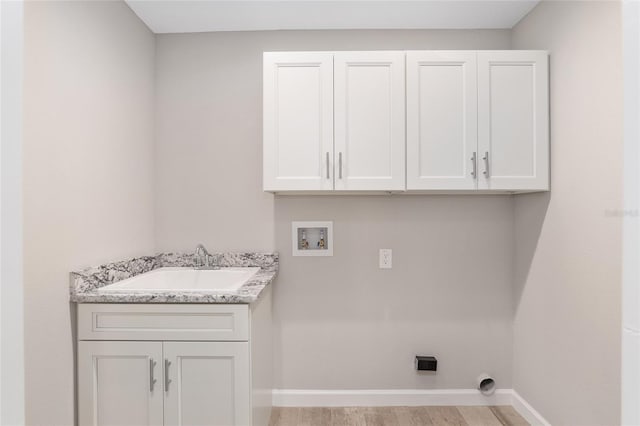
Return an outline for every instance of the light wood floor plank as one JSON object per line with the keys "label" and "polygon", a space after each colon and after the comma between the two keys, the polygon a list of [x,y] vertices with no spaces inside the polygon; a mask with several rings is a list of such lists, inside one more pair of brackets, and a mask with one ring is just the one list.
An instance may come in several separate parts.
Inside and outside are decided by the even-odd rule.
{"label": "light wood floor plank", "polygon": [[497,418],[489,407],[479,406],[462,406],[457,408],[469,426],[503,426],[500,420]]}
{"label": "light wood floor plank", "polygon": [[351,426],[366,426],[365,413],[366,408],[360,407],[345,407],[344,410],[347,421],[346,425]]}
{"label": "light wood floor plank", "polygon": [[274,407],[273,410],[270,421],[270,426],[298,426],[298,414],[303,409],[292,407]]}
{"label": "light wood floor plank", "polygon": [[428,413],[428,407],[396,407],[395,411],[397,420],[399,426],[429,426],[433,425]]}
{"label": "light wood floor plank", "polygon": [[330,424],[331,418],[331,413],[329,408],[313,407],[302,409],[298,416],[298,426],[325,426]]}
{"label": "light wood floor plank", "polygon": [[434,426],[468,426],[466,422],[456,407],[450,406],[435,406],[431,407],[428,407],[428,413]]}
{"label": "light wood floor plank", "polygon": [[394,409],[391,407],[371,407],[364,409],[364,414],[366,426],[397,426],[398,424]]}
{"label": "light wood floor plank", "polygon": [[330,410],[330,421],[331,421],[330,425],[343,426],[351,426],[347,421],[346,414],[344,408],[340,407],[331,407]]}
{"label": "light wood floor plank", "polygon": [[271,413],[270,421],[269,422],[269,426],[276,426],[280,424],[280,415],[282,408],[280,407],[273,407]]}
{"label": "light wood floor plank", "polygon": [[352,423],[345,412],[345,408],[341,407],[330,408],[330,414],[331,426],[352,426]]}
{"label": "light wood floor plank", "polygon": [[504,426],[528,426],[527,422],[510,406],[478,407],[431,406],[427,407],[342,407],[332,408],[312,407],[306,408],[286,407],[274,407],[269,425],[274,426]]}
{"label": "light wood floor plank", "polygon": [[492,406],[490,408],[493,413],[499,420],[503,425],[508,426],[529,426],[529,423],[511,406]]}

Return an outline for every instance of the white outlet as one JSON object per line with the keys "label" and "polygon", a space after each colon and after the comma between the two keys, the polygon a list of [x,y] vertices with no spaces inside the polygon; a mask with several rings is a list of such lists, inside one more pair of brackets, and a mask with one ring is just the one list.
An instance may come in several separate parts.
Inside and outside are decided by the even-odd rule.
{"label": "white outlet", "polygon": [[379,268],[382,269],[391,269],[392,267],[392,249],[380,249],[379,254]]}

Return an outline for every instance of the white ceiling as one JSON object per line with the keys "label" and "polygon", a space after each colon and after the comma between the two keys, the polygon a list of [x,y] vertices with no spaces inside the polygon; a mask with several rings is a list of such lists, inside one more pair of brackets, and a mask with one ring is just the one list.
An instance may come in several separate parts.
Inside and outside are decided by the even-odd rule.
{"label": "white ceiling", "polygon": [[408,0],[252,0],[126,0],[130,7],[147,25],[154,33],[170,33],[228,31],[283,30],[355,29],[510,29],[529,12],[538,2],[529,0]]}

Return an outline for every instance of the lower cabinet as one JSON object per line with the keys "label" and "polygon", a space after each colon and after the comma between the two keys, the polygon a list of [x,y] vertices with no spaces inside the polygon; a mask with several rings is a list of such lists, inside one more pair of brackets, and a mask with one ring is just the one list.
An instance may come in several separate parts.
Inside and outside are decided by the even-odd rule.
{"label": "lower cabinet", "polygon": [[163,348],[166,365],[165,372],[165,400],[164,411],[165,425],[249,425],[250,402],[249,355],[247,342],[164,342]]}
{"label": "lower cabinet", "polygon": [[79,422],[80,426],[91,425],[140,425],[159,426],[164,425],[162,375],[160,367],[163,359],[161,342],[100,342],[80,341],[78,348],[78,388]]}
{"label": "lower cabinet", "polygon": [[271,408],[272,368],[271,325],[271,299],[270,288],[260,300],[250,305],[204,305],[78,304],[78,341],[77,358],[78,380],[78,419],[81,426],[268,426]]}
{"label": "lower cabinet", "polygon": [[250,403],[249,352],[248,342],[120,342],[80,341],[79,346],[79,369],[80,425],[209,425],[213,426],[250,425]]}

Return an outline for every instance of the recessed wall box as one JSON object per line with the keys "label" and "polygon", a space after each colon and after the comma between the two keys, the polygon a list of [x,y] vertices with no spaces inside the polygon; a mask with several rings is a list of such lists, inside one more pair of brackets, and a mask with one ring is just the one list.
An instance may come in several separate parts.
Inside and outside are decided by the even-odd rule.
{"label": "recessed wall box", "polygon": [[333,223],[330,221],[296,222],[292,222],[292,256],[333,256]]}
{"label": "recessed wall box", "polygon": [[432,356],[416,356],[415,361],[416,370],[423,371],[437,371],[437,359]]}

